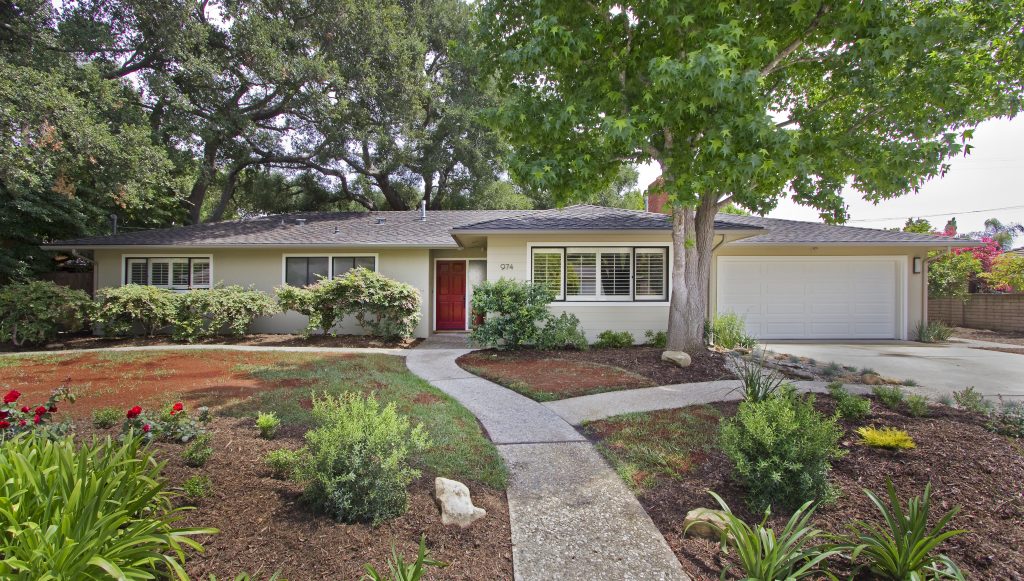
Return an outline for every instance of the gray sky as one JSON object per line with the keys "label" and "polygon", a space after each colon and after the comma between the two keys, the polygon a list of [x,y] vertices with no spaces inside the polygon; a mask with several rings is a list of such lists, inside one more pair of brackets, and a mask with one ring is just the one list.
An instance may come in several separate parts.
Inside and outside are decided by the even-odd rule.
{"label": "gray sky", "polygon": [[[863,200],[856,191],[849,189],[844,194],[850,213],[850,225],[877,228],[902,226],[908,217],[925,217],[940,230],[950,217],[956,216],[960,233],[981,230],[985,219],[995,217],[1004,222],[1024,222],[1024,115],[1013,120],[997,119],[979,125],[971,143],[974,147],[970,155],[950,160],[951,170],[943,177],[934,179],[923,186],[920,192],[874,205]],[[769,217],[819,222],[815,210],[797,205],[787,199],[782,201]],[[655,166],[644,166],[640,168],[639,186],[643,189],[659,175]],[[1024,244],[1024,239],[1017,238],[1017,245]]]}

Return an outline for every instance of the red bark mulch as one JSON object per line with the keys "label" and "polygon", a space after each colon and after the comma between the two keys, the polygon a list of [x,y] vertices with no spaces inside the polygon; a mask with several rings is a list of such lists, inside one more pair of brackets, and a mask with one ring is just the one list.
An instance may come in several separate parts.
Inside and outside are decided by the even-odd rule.
{"label": "red bark mulch", "polygon": [[955,338],[1013,344],[1024,346],[1024,332],[997,331],[980,329],[974,329],[959,327],[954,327],[954,336]]}
{"label": "red bark mulch", "polygon": [[[353,348],[413,348],[423,339],[400,339],[390,340],[367,335],[315,335],[308,337],[292,334],[256,333],[239,337],[221,336],[204,339],[194,343],[200,345],[282,346],[299,347]],[[159,335],[152,337],[110,338],[94,336],[88,332],[70,334],[63,334],[56,341],[45,346],[26,346],[18,349],[8,344],[0,345],[0,351],[58,351],[72,349],[95,349],[131,346],[157,346],[182,345],[182,342],[175,342],[167,335]]]}
{"label": "red bark mulch", "polygon": [[[932,520],[956,506],[963,507],[950,526],[971,531],[943,543],[939,550],[954,559],[972,579],[1024,579],[1024,488],[1024,443],[985,431],[979,417],[944,406],[933,406],[929,417],[913,418],[888,410],[873,401],[873,415],[865,424],[894,427],[908,431],[918,444],[916,450],[893,452],[861,446],[853,430],[861,424],[843,423],[848,432],[841,444],[850,453],[835,463],[831,479],[841,492],[839,499],[816,510],[814,524],[828,532],[843,533],[854,519],[879,522],[880,515],[861,490],[865,488],[884,495],[886,478],[892,480],[902,501],[921,494],[929,480],[932,484]],[[744,504],[744,489],[730,477],[730,461],[715,447],[709,454],[701,456],[676,478],[659,477],[653,487],[638,494],[641,501],[687,570],[696,580],[717,579],[721,569],[735,563],[722,555],[717,543],[682,535],[683,521],[689,509],[718,506],[705,490],[715,490],[746,522],[759,522],[762,515],[752,513]],[[737,403],[713,404],[726,418],[735,414]],[[774,513],[769,523],[780,531],[790,514]],[[820,409],[830,415],[833,407],[829,397],[818,398]],[[591,436],[602,439],[601,421],[589,425]],[[848,571],[848,564],[834,561],[837,571]],[[675,413],[671,410],[652,414]]]}
{"label": "red bark mulch", "polygon": [[725,355],[710,351],[695,357],[690,367],[683,368],[660,360],[663,349],[643,346],[623,348],[593,348],[581,351],[573,350],[546,351],[530,349],[507,351],[489,349],[470,353],[459,358],[456,363],[469,371],[540,400],[562,399],[607,391],[641,388],[672,384],[709,381],[732,378],[733,374],[725,367]]}

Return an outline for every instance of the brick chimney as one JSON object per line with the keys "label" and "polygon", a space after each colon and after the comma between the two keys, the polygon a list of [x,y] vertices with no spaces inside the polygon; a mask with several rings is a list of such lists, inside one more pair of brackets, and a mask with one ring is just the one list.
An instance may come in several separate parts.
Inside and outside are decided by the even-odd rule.
{"label": "brick chimney", "polygon": [[671,209],[668,205],[669,196],[661,188],[664,180],[660,177],[650,184],[645,193],[645,204],[647,212],[658,213],[671,214]]}

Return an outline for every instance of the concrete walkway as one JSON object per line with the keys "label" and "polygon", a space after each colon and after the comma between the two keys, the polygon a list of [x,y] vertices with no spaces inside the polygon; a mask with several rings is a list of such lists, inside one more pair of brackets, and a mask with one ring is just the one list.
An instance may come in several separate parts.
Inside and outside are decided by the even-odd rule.
{"label": "concrete walkway", "polygon": [[519,581],[575,580],[689,580],[659,530],[627,487],[589,442],[550,408],[457,367],[454,359],[470,351],[460,335],[435,335],[407,354],[408,369],[459,401],[478,417],[509,467],[511,476],[508,491],[515,577]]}
{"label": "concrete walkway", "polygon": [[[623,414],[678,408],[721,401],[739,400],[743,397],[738,379],[682,384],[618,391],[578,397],[544,403],[543,405],[569,423],[576,426],[584,423]],[[827,393],[826,382],[814,381],[793,381],[800,392]],[[867,394],[871,391],[869,386],[847,384],[845,389],[856,394]],[[915,388],[903,388],[908,391],[916,392]]]}
{"label": "concrete walkway", "polygon": [[94,352],[170,351],[187,351],[218,350],[255,352],[284,352],[330,354],[380,354],[404,357],[412,350],[396,348],[347,348],[288,346],[227,345],[214,345],[208,344],[196,345],[175,344],[171,345],[126,346],[80,349],[4,352],[0,352],[0,357],[39,356],[48,355],[81,354]]}

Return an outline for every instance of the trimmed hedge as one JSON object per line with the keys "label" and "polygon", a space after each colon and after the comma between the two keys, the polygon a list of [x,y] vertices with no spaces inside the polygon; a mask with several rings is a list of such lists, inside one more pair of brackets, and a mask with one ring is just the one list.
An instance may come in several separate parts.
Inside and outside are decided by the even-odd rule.
{"label": "trimmed hedge", "polygon": [[53,341],[61,330],[76,331],[83,329],[88,322],[94,310],[92,300],[85,292],[68,288],[49,281],[30,281],[19,283],[13,283],[0,288],[0,341],[17,346],[43,344]]}

